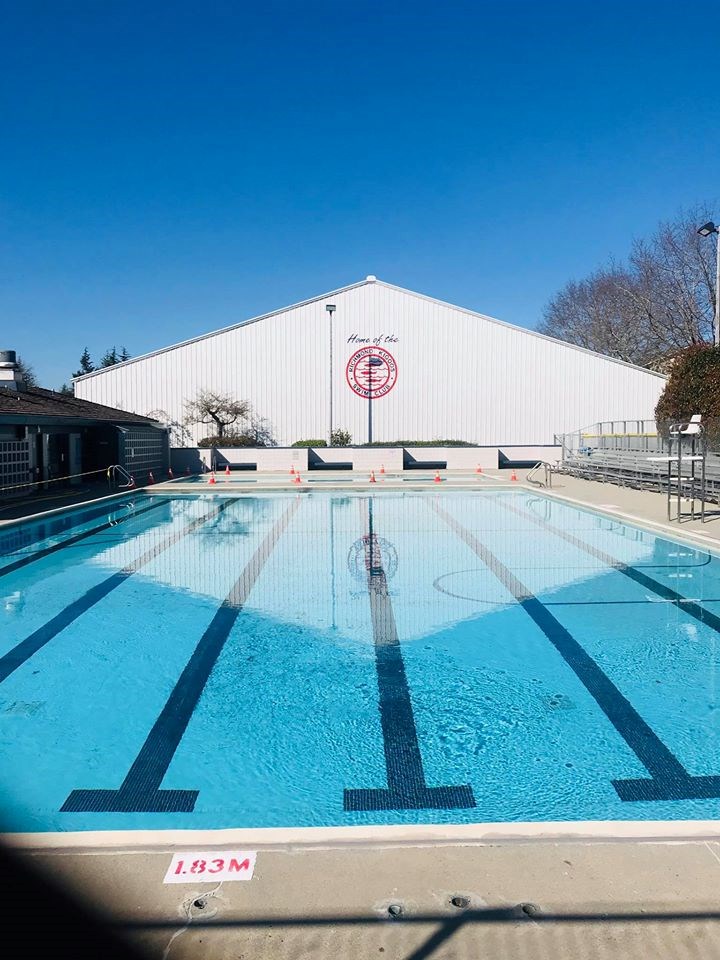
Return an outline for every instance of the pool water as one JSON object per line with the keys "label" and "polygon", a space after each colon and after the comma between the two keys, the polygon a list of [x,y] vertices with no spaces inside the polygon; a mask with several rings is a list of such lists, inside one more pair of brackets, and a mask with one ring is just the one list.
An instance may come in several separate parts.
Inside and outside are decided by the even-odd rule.
{"label": "pool water", "polygon": [[0,530],[0,820],[4,831],[42,831],[584,820],[705,819],[720,815],[718,644],[720,637],[720,560],[702,550],[527,491],[483,491],[258,493],[240,490],[204,495],[143,494]]}

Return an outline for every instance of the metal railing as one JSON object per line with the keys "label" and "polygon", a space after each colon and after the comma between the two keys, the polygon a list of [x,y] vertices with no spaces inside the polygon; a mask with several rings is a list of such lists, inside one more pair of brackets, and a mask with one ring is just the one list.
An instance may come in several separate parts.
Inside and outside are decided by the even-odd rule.
{"label": "metal railing", "polygon": [[563,447],[563,455],[572,455],[578,453],[585,453],[592,450],[634,450],[648,452],[659,452],[663,446],[663,437],[655,420],[637,419],[635,420],[609,421],[601,421],[555,437],[556,443]]}
{"label": "metal railing", "polygon": [[[552,484],[553,465],[545,461],[538,461],[529,472],[526,477],[526,481],[541,487],[550,488]],[[533,475],[543,467],[543,479],[538,479]]]}
{"label": "metal railing", "polygon": [[676,497],[675,519],[680,521],[688,516],[682,509],[682,500],[689,501],[689,519],[695,519],[695,503],[700,503],[700,519],[705,521],[705,504],[711,502],[720,503],[720,455],[709,451],[705,423],[663,423],[658,431],[658,445],[655,450],[631,449],[608,449],[598,446],[565,451],[561,464],[556,468],[556,472],[581,478],[642,490],[649,490],[665,493],[667,497],[668,519],[671,519],[671,500]]}
{"label": "metal railing", "polygon": [[[593,453],[617,451],[653,454],[662,454],[667,453],[674,421],[649,419],[602,421],[565,433],[555,435],[555,443],[562,447],[563,456],[586,455]],[[704,433],[707,450],[711,453],[720,453],[720,418],[703,418]]]}
{"label": "metal railing", "polygon": [[[114,464],[107,468],[107,474],[108,484],[111,490],[122,489],[132,489],[136,487],[135,479],[121,464]],[[124,483],[120,483],[119,479],[124,480]]]}

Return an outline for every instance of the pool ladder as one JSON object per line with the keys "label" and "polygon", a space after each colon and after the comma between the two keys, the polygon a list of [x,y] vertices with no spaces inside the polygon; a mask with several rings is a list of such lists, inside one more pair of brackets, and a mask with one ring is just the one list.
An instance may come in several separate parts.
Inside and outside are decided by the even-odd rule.
{"label": "pool ladder", "polygon": [[[108,483],[111,490],[116,489],[133,489],[136,485],[134,479],[122,465],[115,464],[108,467],[107,473]],[[120,484],[119,479],[125,481]]]}
{"label": "pool ladder", "polygon": [[[538,461],[529,472],[526,477],[526,481],[541,487],[550,488],[552,484],[553,465],[545,461]],[[543,479],[538,479],[533,475],[543,467]]]}

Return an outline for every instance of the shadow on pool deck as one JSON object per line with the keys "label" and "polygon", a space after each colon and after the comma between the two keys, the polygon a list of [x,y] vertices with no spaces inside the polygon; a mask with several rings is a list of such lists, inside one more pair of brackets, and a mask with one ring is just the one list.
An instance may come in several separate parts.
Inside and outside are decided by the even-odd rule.
{"label": "shadow on pool deck", "polygon": [[7,500],[0,498],[0,525],[4,521],[19,519],[43,512],[69,506],[85,504],[120,491],[109,490],[107,480],[84,484],[80,487],[49,493],[41,492],[28,497]]}
{"label": "shadow on pool deck", "polygon": [[[30,945],[41,932],[58,946],[67,934],[107,934],[110,947],[129,939],[146,957],[168,960],[231,958],[235,960],[282,960],[380,957],[384,960],[525,960],[611,960],[666,960],[720,957],[720,916],[715,891],[720,874],[719,843],[696,840],[687,842],[535,843],[421,847],[260,848],[254,879],[248,882],[162,884],[173,850],[132,850],[38,851],[8,867],[0,863],[0,920]],[[84,904],[93,904],[108,926],[97,928],[97,915],[48,900],[40,886],[27,885],[22,866],[30,862],[42,873],[41,886],[52,886]],[[108,949],[90,953],[55,950],[58,955],[123,956]],[[453,897],[466,897],[468,908],[453,906]],[[389,906],[398,904],[402,913],[393,920]]]}
{"label": "shadow on pool deck", "polygon": [[[147,905],[139,898],[134,916],[120,920],[101,916],[110,907],[89,907],[83,898],[31,861],[4,849],[0,851],[0,924],[22,947],[21,956],[46,958],[51,943],[53,955],[135,960],[146,958],[270,958],[280,960],[303,957],[333,958],[383,956],[383,960],[477,960],[482,957],[504,960],[517,957],[602,960],[616,957],[631,960],[717,957],[720,952],[720,911],[708,908],[607,905],[608,909],[548,910],[529,902],[502,906],[478,906],[475,897],[465,895],[470,907],[455,907],[449,898],[443,908],[421,913],[397,896],[373,913],[282,915],[281,890],[266,913],[254,913],[243,906],[240,894],[236,917],[221,917],[221,909],[229,907],[220,885],[196,889],[184,896],[174,917],[147,916]],[[387,909],[393,901],[403,911],[393,920]],[[354,851],[346,851],[347,865],[351,868]]]}

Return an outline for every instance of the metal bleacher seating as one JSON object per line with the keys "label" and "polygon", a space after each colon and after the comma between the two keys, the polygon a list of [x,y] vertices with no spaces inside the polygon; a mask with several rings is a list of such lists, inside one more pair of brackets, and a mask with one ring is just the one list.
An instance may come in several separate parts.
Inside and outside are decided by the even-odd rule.
{"label": "metal bleacher seating", "polygon": [[[690,461],[682,463],[685,470],[678,475],[677,468],[668,465],[674,461],[672,448],[656,433],[624,434],[605,432],[599,423],[594,434],[578,433],[563,438],[564,457],[556,472],[622,486],[668,493],[669,489],[684,496],[700,496],[699,477]],[[720,503],[720,454],[708,450],[704,455],[704,501]]]}

